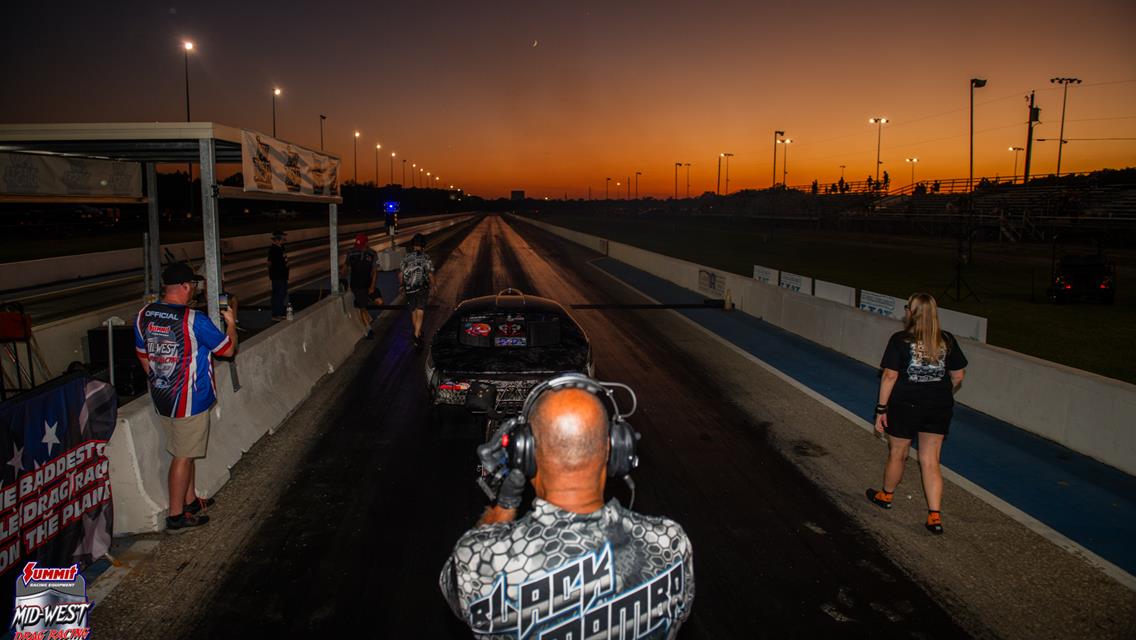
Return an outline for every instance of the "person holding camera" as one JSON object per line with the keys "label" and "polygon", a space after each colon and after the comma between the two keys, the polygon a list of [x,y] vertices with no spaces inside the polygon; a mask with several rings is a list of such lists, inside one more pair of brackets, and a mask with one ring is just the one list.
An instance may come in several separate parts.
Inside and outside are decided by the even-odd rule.
{"label": "person holding camera", "polygon": [[934,534],[943,534],[940,509],[943,485],[939,456],[953,416],[953,395],[961,386],[968,362],[953,335],[941,330],[936,300],[929,293],[914,293],[905,306],[905,328],[890,337],[881,362],[882,373],[876,409],[875,430],[880,434],[888,434],[889,452],[881,490],[867,489],[866,494],[869,501],[883,508],[891,509],[895,491],[902,478],[912,440],[918,437],[918,456],[928,513],[925,527]]}
{"label": "person holding camera", "polygon": [[[607,476],[625,476],[635,465],[635,432],[622,418],[608,388],[580,374],[567,374],[535,387],[513,429],[506,428],[509,470],[498,491],[496,501],[458,541],[439,578],[440,588],[452,611],[480,638],[576,638],[595,637],[674,638],[690,613],[694,596],[692,544],[680,525],[667,518],[641,515],[621,506],[617,500],[603,501]],[[530,512],[518,518],[522,495],[530,481],[536,494]],[[603,399],[612,401],[610,414]]]}
{"label": "person holding camera", "polygon": [[212,356],[228,356],[234,354],[237,346],[236,301],[233,297],[220,312],[226,323],[226,332],[219,330],[207,315],[189,307],[201,279],[188,264],[178,262],[166,267],[162,274],[163,294],[160,301],[145,305],[138,313],[134,327],[136,354],[148,377],[150,394],[160,425],[165,433],[167,450],[173,458],[168,472],[169,512],[166,522],[167,533],[175,533],[208,523],[208,516],[201,512],[214,501],[197,497],[195,491],[195,459],[206,455],[210,424],[210,411],[216,401]]}

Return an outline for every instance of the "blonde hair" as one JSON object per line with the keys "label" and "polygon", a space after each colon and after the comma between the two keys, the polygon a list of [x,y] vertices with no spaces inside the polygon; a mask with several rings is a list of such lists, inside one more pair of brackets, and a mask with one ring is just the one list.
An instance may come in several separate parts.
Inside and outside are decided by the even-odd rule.
{"label": "blonde hair", "polygon": [[946,355],[948,348],[948,344],[941,331],[936,300],[931,294],[919,292],[909,296],[907,305],[908,313],[905,323],[905,330],[911,337],[914,342],[923,346],[923,352],[927,358],[935,360]]}

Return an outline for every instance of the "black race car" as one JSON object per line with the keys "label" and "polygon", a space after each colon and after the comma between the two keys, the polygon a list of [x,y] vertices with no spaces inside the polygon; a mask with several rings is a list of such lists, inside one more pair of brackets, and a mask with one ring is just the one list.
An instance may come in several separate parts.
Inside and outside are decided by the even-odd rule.
{"label": "black race car", "polygon": [[491,419],[518,412],[529,391],[537,384],[559,373],[570,372],[593,374],[592,353],[587,335],[568,311],[560,304],[550,299],[526,295],[514,289],[507,289],[494,296],[478,297],[461,302],[435,335],[425,358],[425,374],[433,404],[439,407],[451,406],[467,408],[477,413],[488,413]]}
{"label": "black race car", "polygon": [[1049,289],[1050,300],[1059,304],[1081,299],[1113,304],[1115,296],[1115,267],[1103,254],[1089,255],[1070,255],[1064,256],[1054,264],[1052,282]]}

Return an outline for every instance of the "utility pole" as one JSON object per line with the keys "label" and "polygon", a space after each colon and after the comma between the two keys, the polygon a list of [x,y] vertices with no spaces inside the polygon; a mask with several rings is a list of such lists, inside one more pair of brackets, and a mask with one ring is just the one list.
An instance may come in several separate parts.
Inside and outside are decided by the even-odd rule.
{"label": "utility pole", "polygon": [[639,192],[638,187],[639,177],[643,173],[638,171],[635,174],[635,199],[638,200],[639,198]]}
{"label": "utility pole", "polygon": [[[721,187],[721,161],[724,154],[720,154],[718,160],[717,166],[717,170],[716,191],[715,190],[716,195],[720,195]],[[676,170],[676,176],[677,174],[677,168]]]}
{"label": "utility pole", "polygon": [[1068,87],[1070,83],[1080,84],[1082,80],[1076,78],[1060,77],[1050,79],[1051,83],[1063,85],[1063,97],[1061,121],[1059,137],[1058,156],[1056,174],[1059,178],[1060,172],[1063,147],[1066,142],[1064,138],[1064,129]]}
{"label": "utility pole", "polygon": [[783,137],[786,133],[783,131],[774,131],[773,156],[773,174],[771,188],[775,188],[777,184],[776,177],[776,156],[777,142],[779,137]]}
{"label": "utility pole", "polygon": [[1034,129],[1035,123],[1039,121],[1040,108],[1035,106],[1035,92],[1031,91],[1029,98],[1029,111],[1027,129],[1027,140],[1025,150],[1025,158],[1023,172],[1023,185],[1028,186],[1032,155],[1032,149],[1034,137]]}
{"label": "utility pole", "polygon": [[678,162],[674,162],[674,199],[677,200],[678,186],[678,170],[682,163]]}
{"label": "utility pole", "polygon": [[970,78],[970,127],[969,136],[970,140],[969,157],[969,165],[968,192],[973,190],[973,183],[974,131],[974,89],[985,87],[988,80],[977,78]]}
{"label": "utility pole", "polygon": [[684,163],[683,167],[686,167],[686,198],[689,199],[690,197],[690,171],[691,163]]}

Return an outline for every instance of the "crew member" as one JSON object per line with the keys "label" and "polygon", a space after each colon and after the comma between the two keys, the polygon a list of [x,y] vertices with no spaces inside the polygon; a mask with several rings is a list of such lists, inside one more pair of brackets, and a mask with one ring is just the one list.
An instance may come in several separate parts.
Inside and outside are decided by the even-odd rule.
{"label": "crew member", "polygon": [[402,260],[399,271],[400,285],[405,292],[407,305],[411,312],[413,331],[413,343],[416,348],[423,346],[421,336],[425,308],[428,302],[434,269],[431,259],[424,252],[427,243],[425,237],[419,233],[412,238],[411,245],[411,251]]}
{"label": "crew member", "polygon": [[271,244],[268,249],[267,257],[268,273],[271,283],[271,311],[273,321],[279,321],[285,319],[288,294],[288,286],[289,270],[287,254],[284,244],[286,233],[280,230],[275,230],[271,237]]}
{"label": "crew member", "polygon": [[588,389],[551,387],[537,396],[526,419],[531,426],[537,468],[531,480],[536,495],[530,512],[517,519],[517,510],[526,485],[526,475],[515,467],[501,484],[495,504],[486,510],[475,527],[460,538],[440,574],[440,587],[453,612],[480,638],[586,638],[591,637],[674,638],[691,611],[694,589],[691,543],[680,526],[668,518],[647,516],[625,509],[614,498],[605,504],[603,498],[611,445],[609,418],[603,402]]}
{"label": "crew member", "polygon": [[168,474],[169,514],[166,520],[167,532],[175,533],[207,523],[209,517],[202,512],[213,500],[197,498],[195,491],[195,459],[206,455],[210,423],[210,411],[216,400],[213,370],[211,355],[226,356],[234,354],[237,346],[236,317],[236,298],[230,298],[228,306],[220,312],[226,323],[226,332],[219,330],[208,316],[188,307],[202,278],[185,263],[170,264],[162,273],[163,293],[161,300],[144,306],[138,313],[135,325],[136,354],[147,374],[152,402],[166,437],[166,447],[172,458]]}
{"label": "crew member", "polygon": [[368,246],[368,237],[364,232],[356,235],[353,248],[347,252],[342,269],[348,274],[348,283],[354,298],[353,304],[363,328],[365,339],[373,339],[372,318],[368,308],[373,299],[379,305],[384,304],[376,289],[378,254]]}

